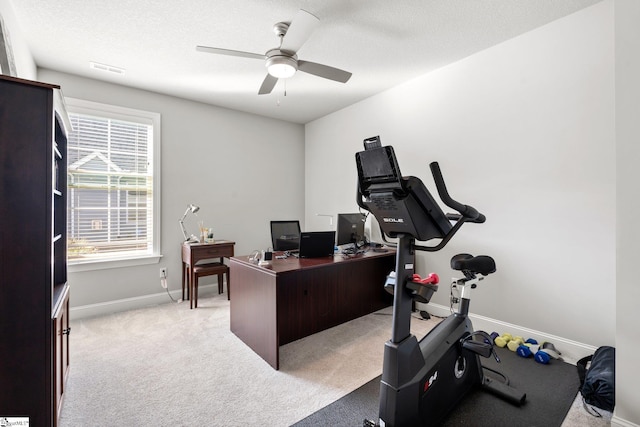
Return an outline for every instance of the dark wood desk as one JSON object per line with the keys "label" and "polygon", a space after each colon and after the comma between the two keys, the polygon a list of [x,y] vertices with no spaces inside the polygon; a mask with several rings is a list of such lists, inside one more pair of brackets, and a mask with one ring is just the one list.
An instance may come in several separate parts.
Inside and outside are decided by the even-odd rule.
{"label": "dark wood desk", "polygon": [[223,258],[230,258],[234,256],[234,248],[235,242],[224,240],[217,240],[213,243],[195,243],[183,242],[182,247],[182,297],[184,300],[185,286],[185,279],[187,279],[187,295],[188,299],[192,295],[192,291],[191,287],[194,282],[194,276],[192,267],[200,261],[217,258],[220,258],[220,262],[223,262]]}
{"label": "dark wood desk", "polygon": [[271,267],[262,267],[248,261],[248,256],[230,258],[230,273],[234,286],[234,296],[230,303],[230,330],[273,367],[279,370],[279,346],[373,312],[392,304],[392,296],[384,290],[385,277],[395,268],[395,250],[384,252],[370,251],[362,255],[348,258],[339,256],[309,259],[299,259],[292,257],[285,259],[273,259]]}

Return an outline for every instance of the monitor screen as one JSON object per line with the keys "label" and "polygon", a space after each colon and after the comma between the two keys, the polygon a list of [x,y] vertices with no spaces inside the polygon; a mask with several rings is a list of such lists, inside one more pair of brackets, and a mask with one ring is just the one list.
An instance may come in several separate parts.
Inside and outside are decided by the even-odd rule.
{"label": "monitor screen", "polygon": [[298,220],[280,221],[270,221],[272,244],[272,248],[276,251],[296,250],[299,248],[300,232],[300,225]]}
{"label": "monitor screen", "polygon": [[364,235],[366,215],[359,213],[344,213],[342,214],[338,214],[337,219],[336,245],[358,244],[366,239]]}

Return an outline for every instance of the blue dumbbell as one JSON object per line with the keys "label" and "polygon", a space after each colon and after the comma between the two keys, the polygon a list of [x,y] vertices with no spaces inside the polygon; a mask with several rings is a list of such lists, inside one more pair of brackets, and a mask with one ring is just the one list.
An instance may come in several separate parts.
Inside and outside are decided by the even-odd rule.
{"label": "blue dumbbell", "polygon": [[551,358],[549,354],[542,350],[539,350],[537,345],[533,345],[529,346],[525,345],[520,345],[516,351],[519,356],[526,358],[534,356],[534,360],[538,363],[544,364],[548,364]]}

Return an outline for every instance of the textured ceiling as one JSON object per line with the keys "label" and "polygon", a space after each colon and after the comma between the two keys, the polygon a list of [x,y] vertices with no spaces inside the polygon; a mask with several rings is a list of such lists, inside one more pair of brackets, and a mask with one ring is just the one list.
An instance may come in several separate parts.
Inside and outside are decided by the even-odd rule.
{"label": "textured ceiling", "polygon": [[[305,123],[347,106],[400,83],[465,57],[598,2],[602,0],[218,0],[68,0],[62,1],[10,0],[37,66],[298,123]],[[257,95],[258,90],[266,74],[264,63],[259,60],[195,52],[196,44],[263,54],[280,43],[271,29],[276,22],[290,21],[301,7],[317,16],[321,22],[297,54],[301,59],[325,64],[352,72],[353,76],[345,85],[297,71],[291,79],[280,80],[270,95]],[[123,76],[89,68],[90,61],[126,69]]]}

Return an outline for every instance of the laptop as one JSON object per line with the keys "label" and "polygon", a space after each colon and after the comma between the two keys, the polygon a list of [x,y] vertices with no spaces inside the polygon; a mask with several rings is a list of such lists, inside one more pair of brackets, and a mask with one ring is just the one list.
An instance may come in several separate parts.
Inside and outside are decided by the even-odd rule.
{"label": "laptop", "polygon": [[300,241],[298,253],[298,258],[313,258],[329,256],[333,256],[335,244],[335,231],[322,231],[320,232],[302,232],[300,235]]}

